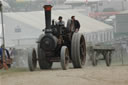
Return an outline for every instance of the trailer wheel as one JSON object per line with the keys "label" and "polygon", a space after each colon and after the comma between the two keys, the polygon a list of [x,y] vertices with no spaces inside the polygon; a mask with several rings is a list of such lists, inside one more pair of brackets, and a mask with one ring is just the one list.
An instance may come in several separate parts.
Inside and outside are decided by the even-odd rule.
{"label": "trailer wheel", "polygon": [[97,66],[97,62],[98,62],[97,58],[97,54],[98,53],[94,52],[92,58],[92,64],[93,66]]}
{"label": "trailer wheel", "polygon": [[109,52],[107,53],[105,59],[106,57],[106,66],[110,66],[111,64],[111,53]]}
{"label": "trailer wheel", "polygon": [[74,68],[82,68],[84,66],[86,58],[86,48],[85,39],[83,35],[79,33],[74,33],[72,37],[71,48],[71,57],[73,64]]}
{"label": "trailer wheel", "polygon": [[34,71],[36,69],[37,65],[37,57],[35,49],[33,48],[34,49],[29,49],[28,56],[28,63],[29,69],[30,71]]}
{"label": "trailer wheel", "polygon": [[67,47],[66,46],[62,46],[61,51],[61,65],[63,70],[67,70],[68,69],[69,59],[69,51]]}
{"label": "trailer wheel", "polygon": [[39,65],[40,69],[51,69],[53,62],[48,61],[46,58],[44,50],[40,48],[40,44],[38,44],[38,55]]}

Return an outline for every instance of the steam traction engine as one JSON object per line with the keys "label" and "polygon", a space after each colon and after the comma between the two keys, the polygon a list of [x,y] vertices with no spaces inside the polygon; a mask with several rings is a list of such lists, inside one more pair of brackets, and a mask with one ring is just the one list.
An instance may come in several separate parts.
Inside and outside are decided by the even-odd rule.
{"label": "steam traction engine", "polygon": [[68,68],[68,63],[71,62],[73,63],[74,68],[83,68],[81,67],[85,64],[86,56],[86,48],[85,39],[83,35],[79,33],[73,33],[71,37],[71,32],[67,29],[70,29],[60,25],[56,25],[53,20],[51,25],[51,10],[52,6],[50,5],[45,5],[44,7],[45,11],[45,15],[46,27],[43,31],[46,33],[41,35],[40,36],[37,42],[38,46],[37,45],[37,50],[34,48],[30,50],[29,49],[28,56],[28,63],[30,71],[34,71],[36,67],[37,63],[37,59],[38,60],[40,69],[50,69],[52,66],[53,62],[61,62],[62,69],[65,70]]}

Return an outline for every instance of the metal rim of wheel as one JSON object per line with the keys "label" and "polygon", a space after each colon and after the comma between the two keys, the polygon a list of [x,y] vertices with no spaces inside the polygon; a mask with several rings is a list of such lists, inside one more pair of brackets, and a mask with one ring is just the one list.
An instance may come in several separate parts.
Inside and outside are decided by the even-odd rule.
{"label": "metal rim of wheel", "polygon": [[79,33],[74,33],[72,38],[71,51],[71,56],[74,68],[82,68],[84,66],[86,58],[86,48],[85,39],[83,35]]}
{"label": "metal rim of wheel", "polygon": [[62,46],[61,51],[61,65],[63,70],[67,70],[68,69],[69,59],[69,51],[67,47],[66,46]]}
{"label": "metal rim of wheel", "polygon": [[98,62],[97,58],[97,54],[98,53],[94,52],[92,58],[92,64],[93,66],[97,66],[97,62]]}
{"label": "metal rim of wheel", "polygon": [[33,47],[33,49],[29,49],[28,56],[28,61],[29,69],[30,71],[34,71],[36,69],[37,65],[37,58],[36,51]]}
{"label": "metal rim of wheel", "polygon": [[81,60],[81,64],[84,65],[85,64],[86,56],[85,58],[86,54],[86,46],[85,42],[82,41],[86,41],[85,40],[83,36],[80,41],[80,53],[81,57],[80,55]]}
{"label": "metal rim of wheel", "polygon": [[40,48],[40,44],[38,44],[38,49],[37,47],[38,51],[38,60],[40,69],[51,69],[53,62],[51,62],[46,59],[45,52],[44,53],[43,49]]}
{"label": "metal rim of wheel", "polygon": [[109,66],[111,65],[111,53],[109,51],[106,55],[106,65]]}

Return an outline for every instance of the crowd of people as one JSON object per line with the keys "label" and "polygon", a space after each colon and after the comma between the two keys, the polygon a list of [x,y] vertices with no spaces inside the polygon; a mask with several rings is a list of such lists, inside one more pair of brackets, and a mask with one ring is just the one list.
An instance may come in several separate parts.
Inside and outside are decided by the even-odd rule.
{"label": "crowd of people", "polygon": [[7,65],[10,69],[11,65],[12,64],[9,64],[6,62],[11,61],[11,56],[13,56],[14,52],[13,53],[13,48],[9,48],[9,49],[4,48],[3,44],[2,46],[1,44],[0,51],[0,64],[6,63],[8,64]]}

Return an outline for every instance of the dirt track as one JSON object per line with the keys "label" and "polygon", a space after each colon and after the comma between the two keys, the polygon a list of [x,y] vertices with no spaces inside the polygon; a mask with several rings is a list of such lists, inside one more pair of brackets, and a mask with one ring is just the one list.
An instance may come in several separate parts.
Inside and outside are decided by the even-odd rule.
{"label": "dirt track", "polygon": [[119,66],[105,67],[99,66],[97,67],[86,67],[82,69],[71,69],[64,71],[60,69],[47,70],[31,72],[19,72],[10,74],[2,75],[2,79],[0,79],[1,81],[1,85],[128,85],[128,66]]}

